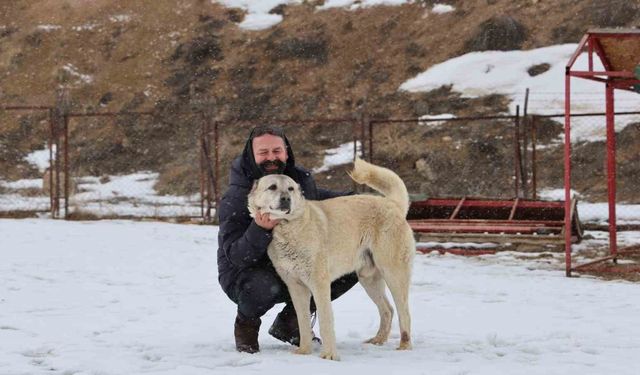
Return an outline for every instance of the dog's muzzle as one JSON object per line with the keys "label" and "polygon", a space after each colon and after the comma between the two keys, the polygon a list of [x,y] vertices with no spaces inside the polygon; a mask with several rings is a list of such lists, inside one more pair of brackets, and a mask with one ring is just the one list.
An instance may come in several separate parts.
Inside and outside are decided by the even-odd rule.
{"label": "dog's muzzle", "polygon": [[283,211],[287,211],[287,214],[291,209],[291,200],[290,196],[286,195],[284,195],[280,197],[279,204],[279,209]]}

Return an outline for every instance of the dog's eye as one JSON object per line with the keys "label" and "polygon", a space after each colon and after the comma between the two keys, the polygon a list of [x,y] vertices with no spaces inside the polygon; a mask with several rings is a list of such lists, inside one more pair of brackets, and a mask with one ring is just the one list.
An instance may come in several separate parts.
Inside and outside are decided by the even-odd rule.
{"label": "dog's eye", "polygon": [[276,184],[272,184],[268,189],[274,191],[277,189],[277,185]]}
{"label": "dog's eye", "polygon": [[294,191],[294,188],[293,187],[289,187],[288,190],[289,191]]}

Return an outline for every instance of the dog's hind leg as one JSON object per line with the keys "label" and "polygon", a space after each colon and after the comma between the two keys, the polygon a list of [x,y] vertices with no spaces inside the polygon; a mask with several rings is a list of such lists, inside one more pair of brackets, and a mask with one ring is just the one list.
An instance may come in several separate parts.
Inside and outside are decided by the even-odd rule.
{"label": "dog's hind leg", "polygon": [[296,354],[311,354],[312,336],[312,328],[310,322],[311,318],[310,313],[310,305],[311,291],[304,285],[298,281],[285,280],[290,296],[294,306],[297,317],[300,337],[300,346],[293,352]]}
{"label": "dog's hind leg", "polygon": [[382,252],[385,254],[394,254],[394,257],[381,256],[374,259],[378,268],[382,273],[384,279],[392,295],[397,310],[400,328],[401,340],[398,349],[403,350],[411,349],[411,321],[408,296],[410,284],[412,263],[413,256],[415,252],[415,246],[410,228],[405,235],[402,234],[384,243],[375,244],[392,251]]}
{"label": "dog's hind leg", "polygon": [[410,269],[399,269],[397,273],[390,274],[385,274],[385,281],[390,290],[394,300],[398,314],[401,337],[400,346],[396,349],[403,350],[411,349],[411,319],[409,310],[408,295],[410,280]]}
{"label": "dog's hind leg", "polygon": [[385,289],[385,283],[380,272],[375,268],[372,270],[368,269],[358,273],[359,281],[369,296],[377,306],[380,316],[380,325],[378,331],[375,336],[364,342],[382,346],[387,340],[390,332],[393,315],[393,309],[389,301],[386,296]]}

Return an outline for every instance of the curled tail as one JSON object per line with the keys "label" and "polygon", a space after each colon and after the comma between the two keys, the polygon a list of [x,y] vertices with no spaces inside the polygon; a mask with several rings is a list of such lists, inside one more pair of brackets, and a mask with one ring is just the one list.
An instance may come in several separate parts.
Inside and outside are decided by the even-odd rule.
{"label": "curled tail", "polygon": [[391,170],[371,164],[359,158],[356,158],[353,171],[349,174],[352,179],[358,183],[367,185],[384,195],[384,196],[397,204],[402,210],[406,214],[409,208],[409,196],[405,184],[399,176]]}

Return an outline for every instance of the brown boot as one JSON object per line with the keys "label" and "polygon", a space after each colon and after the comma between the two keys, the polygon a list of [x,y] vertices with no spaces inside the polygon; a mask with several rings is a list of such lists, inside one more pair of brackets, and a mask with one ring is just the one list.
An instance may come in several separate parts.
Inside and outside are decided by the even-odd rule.
{"label": "brown boot", "polygon": [[259,352],[258,335],[261,322],[260,318],[255,319],[247,318],[238,311],[234,326],[234,332],[236,347],[237,351],[241,352],[254,353]]}

